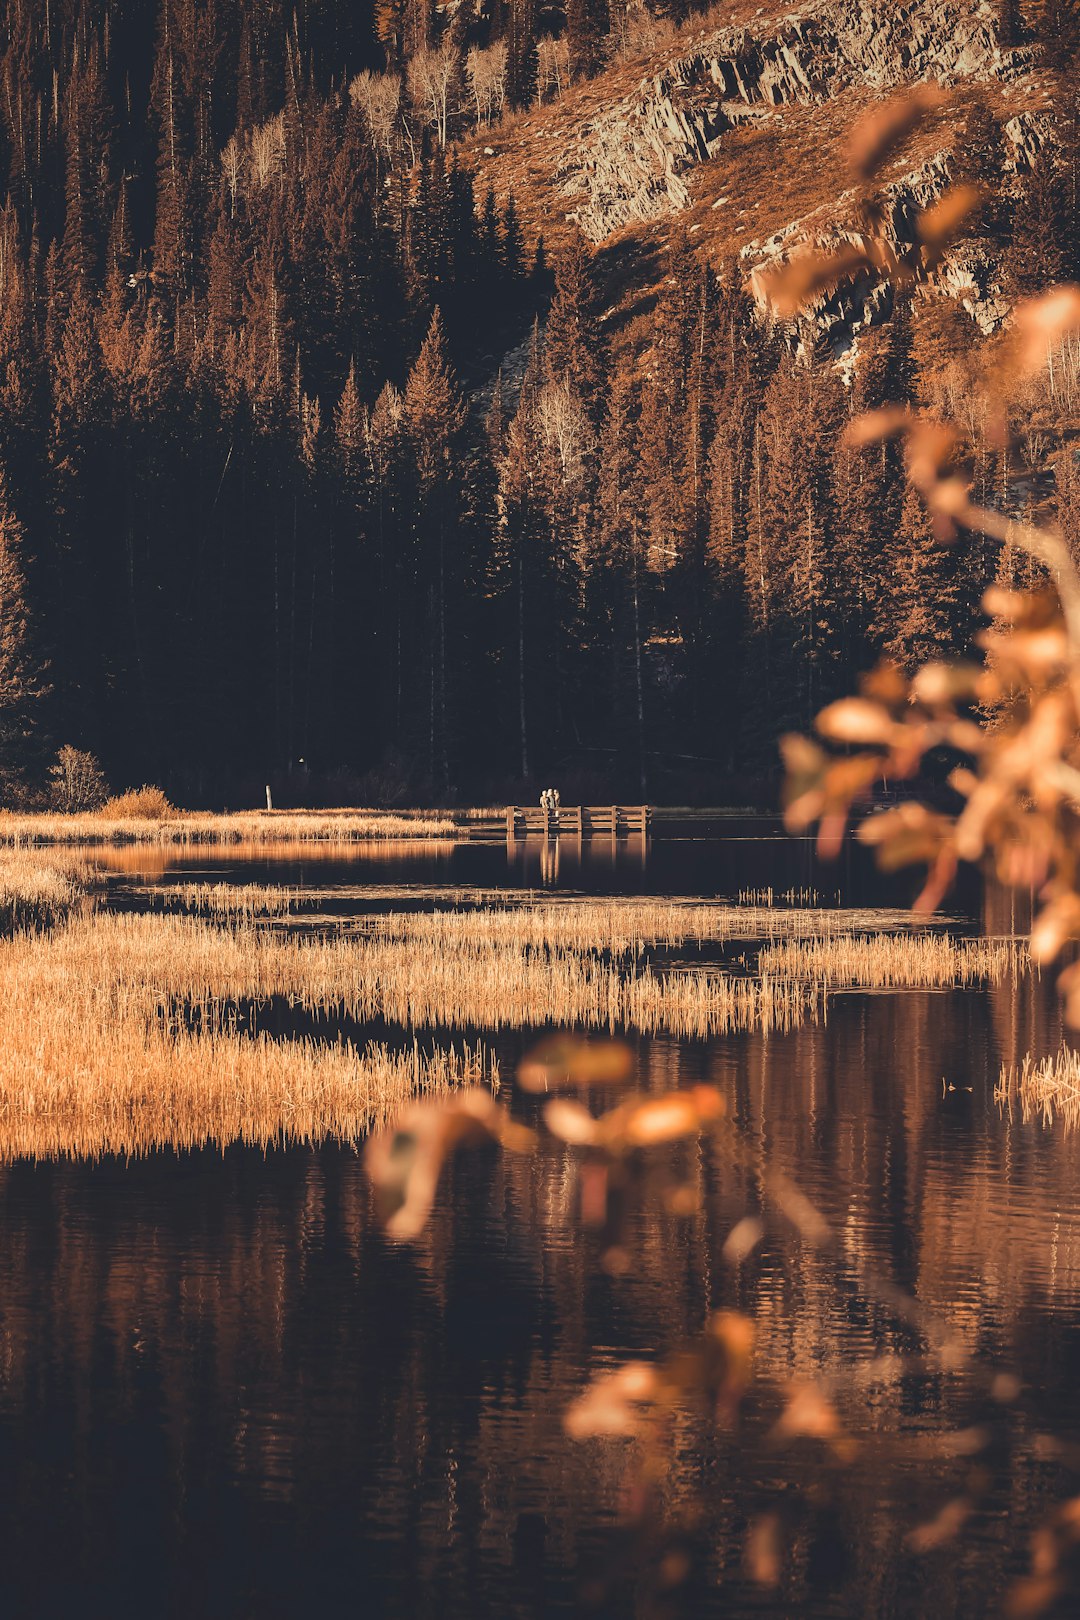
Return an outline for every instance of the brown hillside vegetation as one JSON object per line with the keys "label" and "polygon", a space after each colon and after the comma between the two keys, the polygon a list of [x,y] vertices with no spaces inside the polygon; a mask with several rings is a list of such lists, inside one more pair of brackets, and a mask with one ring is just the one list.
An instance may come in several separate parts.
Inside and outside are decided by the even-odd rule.
{"label": "brown hillside vegetation", "polygon": [[[942,191],[973,101],[1007,127],[1023,168],[1038,137],[1031,134],[1049,100],[1049,85],[1028,51],[1002,51],[988,25],[988,8],[966,0],[954,6],[855,9],[837,0],[797,8],[734,3],[717,6],[676,32],[656,24],[653,43],[544,103],[468,140],[464,148],[483,188],[490,185],[503,203],[513,195],[528,236],[542,236],[555,250],[581,230],[596,247],[610,316],[629,317],[662,285],[673,223],[686,230],[700,255],[715,267],[740,258],[748,268],[794,242],[851,223],[852,193],[845,181],[852,128],[860,117],[908,83],[939,79],[956,94],[892,153],[879,178],[885,190]],[[869,41],[866,65],[819,59],[816,35],[859,23]],[[772,66],[777,66],[757,87],[748,79],[730,94],[731,63]],[[694,150],[693,132],[723,123],[731,126]],[[822,76],[804,84],[803,75],[811,64]],[[629,217],[605,229],[620,209]],[[802,28],[805,42],[791,45]]]}

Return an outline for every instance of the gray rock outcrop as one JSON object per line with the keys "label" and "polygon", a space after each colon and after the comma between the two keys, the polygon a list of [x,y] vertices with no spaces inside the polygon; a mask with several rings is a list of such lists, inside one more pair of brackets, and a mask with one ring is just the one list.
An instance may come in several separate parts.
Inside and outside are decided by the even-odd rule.
{"label": "gray rock outcrop", "polygon": [[588,239],[597,244],[622,226],[674,214],[689,203],[688,175],[697,164],[717,154],[730,129],[782,105],[823,103],[853,85],[885,91],[930,78],[944,84],[984,79],[1006,84],[1031,72],[1030,52],[1002,49],[997,36],[995,8],[985,0],[925,0],[891,4],[886,0],[819,0],[778,19],[762,16],[752,27],[721,29],[705,34],[673,56],[655,76],[641,82],[634,94],[608,105],[580,125],[565,148],[559,183],[568,210]]}

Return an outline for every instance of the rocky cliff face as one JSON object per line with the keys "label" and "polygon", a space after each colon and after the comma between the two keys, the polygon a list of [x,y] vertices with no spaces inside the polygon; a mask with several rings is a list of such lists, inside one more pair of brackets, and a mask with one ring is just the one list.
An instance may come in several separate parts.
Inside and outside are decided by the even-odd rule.
{"label": "rocky cliff face", "polygon": [[[575,225],[597,248],[662,235],[676,218],[725,256],[738,253],[749,272],[807,240],[843,235],[846,203],[843,155],[847,129],[866,106],[913,82],[932,80],[950,86],[974,87],[999,118],[1007,136],[1006,169],[1024,170],[1040,147],[1046,94],[1030,50],[1005,50],[998,39],[996,6],[982,0],[806,0],[791,10],[745,7],[739,25],[701,27],[661,49],[645,75],[625,64],[532,114],[503,148],[485,152],[496,189],[520,191],[545,176],[533,215],[537,229]],[[897,252],[913,250],[913,215],[949,185],[955,129],[945,117],[916,151],[904,152],[883,179],[890,204],[890,229]],[[949,258],[937,276],[988,329],[1003,313],[985,244],[966,243]],[[814,317],[824,332],[848,336],[888,315],[888,294],[870,278],[858,278],[820,302]]]}
{"label": "rocky cliff face", "polygon": [[976,79],[1011,85],[1032,70],[1028,52],[1003,51],[998,43],[993,6],[962,1],[918,0],[909,5],[870,0],[825,0],[780,20],[759,20],[754,28],[722,29],[707,35],[639,87],[637,93],[610,106],[578,127],[578,162],[569,153],[559,189],[586,237],[597,244],[627,223],[647,221],[684,208],[690,200],[688,173],[697,165],[721,154],[726,133],[784,105],[825,103],[852,88],[886,92],[928,78],[948,85]]}

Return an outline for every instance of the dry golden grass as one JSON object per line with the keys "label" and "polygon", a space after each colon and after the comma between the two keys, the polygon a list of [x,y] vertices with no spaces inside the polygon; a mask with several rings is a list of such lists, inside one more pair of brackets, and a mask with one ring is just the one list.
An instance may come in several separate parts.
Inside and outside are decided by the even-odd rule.
{"label": "dry golden grass", "polygon": [[1003,1065],[995,1091],[995,1100],[1010,1107],[1014,1101],[1019,1101],[1024,1122],[1039,1116],[1047,1126],[1060,1116],[1067,1131],[1080,1123],[1080,1053],[1063,1044],[1055,1055],[1035,1063],[1030,1054],[1025,1056],[1020,1067]]}
{"label": "dry golden grass", "polygon": [[[206,926],[100,915],[76,919],[52,934],[0,940],[0,1158],[140,1154],[165,1145],[182,1148],[208,1143],[315,1140],[328,1135],[355,1141],[386,1122],[418,1091],[440,1091],[477,1080],[498,1081],[494,1061],[481,1049],[395,1053],[380,1045],[360,1051],[350,1045],[240,1037],[221,1027],[194,1034],[172,1011],[186,984],[201,991],[204,1004],[218,995],[206,982],[233,941]],[[195,954],[190,973],[185,973],[182,953]]]}
{"label": "dry golden grass", "polygon": [[617,967],[573,952],[474,941],[379,937],[302,938],[243,926],[225,930],[195,919],[101,913],[75,917],[51,933],[0,939],[0,1159],[147,1152],[157,1147],[315,1139],[330,1134],[352,1141],[388,1120],[413,1093],[498,1076],[483,1049],[418,1054],[236,1034],[236,1010],[280,999],[299,1011],[414,1026],[455,1024],[480,1028],[558,1024],[703,1034],[725,1029],[789,1027],[816,1010],[815,992],[792,984],[731,978],[718,973],[664,975]]}
{"label": "dry golden grass", "polygon": [[1030,953],[1025,942],[1003,939],[957,939],[946,933],[929,933],[794,939],[766,946],[759,954],[759,971],[813,982],[821,986],[898,987],[935,987],[982,982],[999,983],[1007,974],[1030,966]]}
{"label": "dry golden grass", "polygon": [[[98,987],[95,1020],[102,1029],[134,1007],[168,1016],[179,1027],[183,1010],[205,1029],[229,1029],[237,1004],[258,1006],[274,999],[324,1017],[346,1016],[362,1022],[379,1018],[404,1026],[450,1026],[489,1029],[559,1024],[702,1035],[735,1028],[785,1028],[813,1013],[820,999],[812,989],[767,978],[760,982],[719,972],[659,972],[634,964],[623,968],[594,954],[479,940],[362,935],[300,936],[241,926],[227,930],[190,918],[100,914],[92,919],[78,919],[54,936],[21,947],[47,966],[36,971],[52,974],[58,1007],[68,1001],[70,984],[87,979]],[[0,946],[0,976],[20,958],[17,943]]]}
{"label": "dry golden grass", "polygon": [[722,902],[704,903],[686,899],[628,898],[538,898],[533,891],[499,891],[438,886],[359,886],[337,889],[285,889],[270,884],[186,884],[146,888],[145,896],[153,906],[224,917],[276,917],[332,899],[430,901],[463,909],[388,913],[363,919],[362,927],[388,938],[423,940],[448,944],[501,945],[629,955],[652,945],[676,946],[806,934],[822,936],[864,929],[900,929],[910,924],[910,913],[896,911],[797,909],[787,911],[770,904],[733,906]]}
{"label": "dry golden grass", "polygon": [[643,897],[624,899],[573,899],[505,905],[497,910],[390,914],[371,919],[365,926],[385,937],[431,941],[452,948],[462,943],[529,948],[550,948],[582,952],[601,951],[617,956],[634,955],[651,945],[676,946],[801,935],[824,936],[849,933],[860,928],[902,928],[911,921],[908,911],[794,910]]}
{"label": "dry golden grass", "polygon": [[263,884],[189,882],[170,884],[147,884],[134,890],[153,909],[205,916],[249,919],[283,917],[300,911],[311,912],[328,903],[349,902],[357,912],[366,904],[391,902],[434,903],[439,905],[468,907],[525,904],[532,900],[532,890],[512,895],[503,890],[464,885],[412,884],[338,884],[331,887],[307,885],[292,887]]}
{"label": "dry golden grass", "polygon": [[794,907],[807,907],[820,905],[821,897],[817,889],[808,887],[792,888],[782,891],[776,891],[771,887],[741,889],[737,897],[740,906],[771,907],[777,904]]}
{"label": "dry golden grass", "polygon": [[361,810],[294,812],[253,811],[224,814],[179,811],[167,816],[142,816],[127,812],[110,817],[107,804],[102,811],[71,814],[0,812],[0,842],[15,846],[70,844],[145,843],[163,845],[248,845],[257,848],[287,844],[335,843],[352,845],[358,841],[409,840],[452,837],[456,830],[453,820],[437,815],[409,815]]}
{"label": "dry golden grass", "polygon": [[137,891],[152,908],[195,915],[245,919],[287,916],[302,903],[309,905],[333,894],[333,890],[302,890],[273,884],[192,883],[148,886]]}
{"label": "dry golden grass", "polygon": [[66,917],[85,893],[85,886],[77,875],[77,864],[64,860],[43,862],[40,857],[21,850],[0,850],[0,931],[51,926]]}

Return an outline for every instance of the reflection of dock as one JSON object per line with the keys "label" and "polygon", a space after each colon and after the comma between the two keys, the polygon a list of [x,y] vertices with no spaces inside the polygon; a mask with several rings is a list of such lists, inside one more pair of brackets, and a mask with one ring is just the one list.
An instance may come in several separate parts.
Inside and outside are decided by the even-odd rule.
{"label": "reflection of dock", "polygon": [[531,836],[550,838],[572,837],[577,839],[602,837],[612,839],[647,836],[652,812],[647,805],[613,806],[566,806],[552,812],[539,807],[507,806],[505,814],[506,836],[510,841]]}

